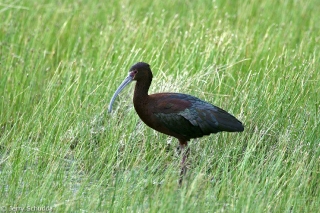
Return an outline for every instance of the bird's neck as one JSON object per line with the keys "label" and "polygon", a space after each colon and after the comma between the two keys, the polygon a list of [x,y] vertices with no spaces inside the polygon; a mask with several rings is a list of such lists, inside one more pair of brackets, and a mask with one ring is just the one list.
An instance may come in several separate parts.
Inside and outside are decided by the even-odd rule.
{"label": "bird's neck", "polygon": [[134,103],[144,102],[142,101],[145,100],[148,96],[148,91],[151,84],[151,80],[150,82],[142,81],[137,81],[135,86],[134,95]]}
{"label": "bird's neck", "polygon": [[152,127],[153,124],[149,122],[148,118],[150,117],[150,111],[149,105],[150,101],[149,99],[148,90],[150,86],[151,82],[150,83],[146,83],[140,82],[138,80],[135,87],[133,101],[134,107],[141,120],[145,122],[148,126]]}
{"label": "bird's neck", "polygon": [[133,101],[135,109],[140,117],[140,118],[145,116],[148,112],[148,102],[149,98],[148,91],[152,81],[152,74],[150,71],[149,75],[145,76],[146,77],[140,80],[137,80],[135,87]]}

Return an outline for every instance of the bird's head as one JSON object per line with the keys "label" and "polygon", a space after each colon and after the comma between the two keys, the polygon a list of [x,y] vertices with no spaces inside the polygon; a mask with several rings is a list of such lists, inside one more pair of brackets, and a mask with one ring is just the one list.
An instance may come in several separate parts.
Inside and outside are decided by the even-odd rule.
{"label": "bird's head", "polygon": [[136,80],[137,81],[144,78],[149,78],[150,75],[152,79],[152,74],[151,72],[150,65],[144,62],[138,62],[130,68],[128,77],[132,78],[132,80]]}
{"label": "bird's head", "polygon": [[112,105],[114,101],[117,96],[130,82],[134,81],[138,81],[142,80],[149,81],[151,82],[152,78],[152,73],[150,67],[150,65],[144,62],[138,62],[130,68],[129,73],[128,75],[120,85],[114,94],[111,100],[108,111],[110,113],[112,109]]}

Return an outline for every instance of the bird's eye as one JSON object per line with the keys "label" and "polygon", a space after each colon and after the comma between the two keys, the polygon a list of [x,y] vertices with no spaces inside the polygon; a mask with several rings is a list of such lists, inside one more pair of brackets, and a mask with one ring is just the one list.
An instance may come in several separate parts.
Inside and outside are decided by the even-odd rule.
{"label": "bird's eye", "polygon": [[133,70],[132,71],[131,70],[129,74],[133,79],[135,77],[138,72],[137,70]]}

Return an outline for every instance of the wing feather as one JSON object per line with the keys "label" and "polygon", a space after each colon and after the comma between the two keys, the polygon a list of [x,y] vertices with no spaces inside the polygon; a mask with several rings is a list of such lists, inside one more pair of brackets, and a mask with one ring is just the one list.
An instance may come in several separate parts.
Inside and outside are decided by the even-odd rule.
{"label": "wing feather", "polygon": [[224,110],[209,103],[201,100],[195,97],[188,95],[176,93],[166,93],[155,108],[154,113],[160,122],[169,129],[174,132],[190,138],[195,138],[200,137],[204,135],[208,135],[212,133],[216,133],[222,131],[227,131],[232,132],[243,131],[243,127],[242,123],[233,116]]}

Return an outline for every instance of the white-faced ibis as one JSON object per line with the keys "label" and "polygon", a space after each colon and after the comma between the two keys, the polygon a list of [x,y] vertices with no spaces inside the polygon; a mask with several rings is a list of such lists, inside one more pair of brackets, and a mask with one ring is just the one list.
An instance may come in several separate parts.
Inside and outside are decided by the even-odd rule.
{"label": "white-faced ibis", "polygon": [[115,92],[110,103],[108,111],[111,112],[113,103],[118,94],[132,81],[136,81],[133,100],[134,108],[143,122],[150,127],[160,132],[178,139],[180,143],[180,147],[182,154],[181,171],[179,181],[181,185],[183,177],[186,172],[186,161],[189,152],[186,148],[189,140],[193,138],[198,138],[213,133],[217,133],[222,131],[233,132],[242,132],[244,129],[243,124],[233,116],[224,110],[190,95],[175,93],[160,93],[148,95],[148,91],[153,77],[149,64],[143,62],[139,62],[131,67],[128,75]]}

